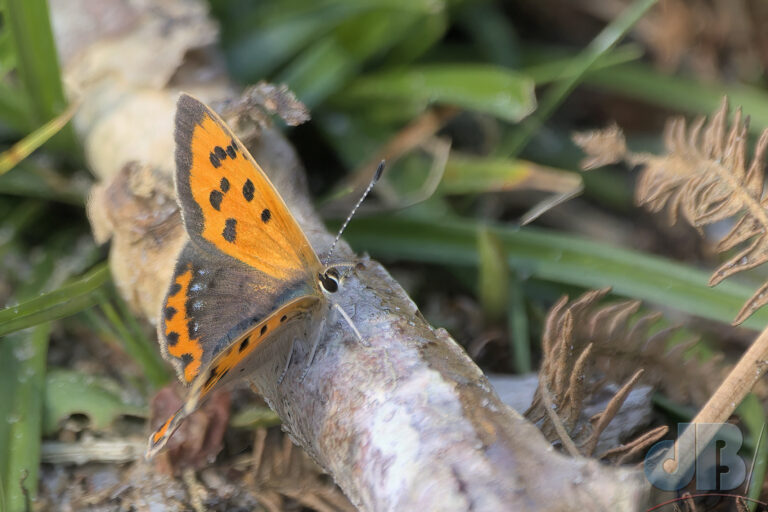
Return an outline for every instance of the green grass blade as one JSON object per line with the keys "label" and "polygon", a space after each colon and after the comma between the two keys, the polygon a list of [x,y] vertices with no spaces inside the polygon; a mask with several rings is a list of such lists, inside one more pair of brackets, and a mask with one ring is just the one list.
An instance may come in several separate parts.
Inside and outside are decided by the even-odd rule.
{"label": "green grass blade", "polygon": [[[759,500],[765,482],[766,470],[768,466],[768,430],[766,430],[766,417],[764,409],[758,397],[751,392],[737,408],[736,413],[741,419],[755,445],[754,452],[745,456],[749,481],[749,487],[746,495],[754,500]],[[755,510],[758,501],[749,502],[748,510]]]}
{"label": "green grass blade", "polygon": [[[331,9],[327,11],[302,13],[290,19],[282,19],[259,30],[250,30],[244,36],[232,42],[231,50],[228,54],[230,66],[236,75],[250,81],[262,79],[282,66],[287,60],[306,47],[313,41],[325,34],[354,11],[347,9]],[[259,59],[254,59],[254,55],[259,55]]]}
{"label": "green grass blade", "polygon": [[519,154],[531,138],[562,102],[581,81],[585,74],[607,53],[615,46],[634,25],[658,0],[637,0],[601,31],[585,50],[580,53],[563,72],[563,78],[557,81],[544,97],[536,114],[524,123],[515,131],[510,139],[501,145],[501,150],[508,155],[513,157]]}
{"label": "green grass blade", "polygon": [[81,207],[85,206],[88,191],[92,182],[82,173],[71,176],[60,173],[53,169],[27,159],[10,171],[0,177],[0,194],[54,201]]}
{"label": "green grass blade", "polygon": [[[0,440],[0,488],[4,494],[9,465],[9,447],[11,443],[10,434],[13,422],[8,420],[14,420],[13,411],[16,404],[12,398],[16,393],[17,385],[17,366],[14,352],[18,344],[17,339],[26,340],[25,333],[14,333],[0,344],[0,388],[3,394],[3,398],[0,402]],[[2,506],[6,503],[5,498],[0,504],[0,510],[7,510]]]}
{"label": "green grass blade", "polygon": [[342,23],[329,34],[317,41],[290,63],[275,81],[287,83],[293,91],[308,107],[312,108],[343,87],[360,68],[366,60],[383,53],[398,43],[408,32],[410,28],[416,25],[422,20],[424,13],[415,10],[395,9],[376,9],[352,18]]}
{"label": "green grass blade", "polygon": [[508,334],[510,341],[510,348],[513,355],[513,366],[516,373],[521,374],[531,372],[533,368],[531,353],[529,328],[525,305],[525,297],[522,284],[515,273],[511,273],[509,292],[509,308],[507,314]]}
{"label": "green grass blade", "polygon": [[486,317],[492,320],[499,320],[508,310],[510,274],[504,248],[497,237],[486,229],[479,229],[477,239],[477,249],[479,261],[478,296],[481,306]]}
{"label": "green grass blade", "polygon": [[385,67],[401,67],[409,65],[415,61],[437,45],[444,36],[449,26],[448,14],[444,9],[440,9],[420,18],[420,22],[414,24],[402,34],[401,38],[390,50],[380,66]]}
{"label": "green grass blade", "polygon": [[[562,51],[554,50],[545,51],[528,50],[524,53],[532,61],[521,69],[522,73],[530,77],[539,86],[565,78],[563,74],[564,70],[578,71],[572,67],[574,56]],[[584,78],[584,82],[590,82],[589,78],[598,71],[604,71],[608,73],[611,68],[639,60],[645,54],[642,47],[632,43],[627,43],[615,48],[599,57],[590,68]]]}
{"label": "green grass blade", "polygon": [[0,177],[13,168],[38,148],[62,130],[73,116],[77,106],[74,103],[58,116],[48,122],[25,137],[9,149],[0,153]]}
{"label": "green grass blade", "polygon": [[518,38],[514,28],[498,4],[487,2],[471,2],[460,9],[456,22],[471,35],[474,45],[485,59],[499,65],[511,68],[517,68],[519,56]]}
{"label": "green grass blade", "polygon": [[536,104],[533,81],[524,75],[503,67],[479,64],[436,64],[409,68],[365,76],[357,80],[344,90],[343,102],[364,104],[370,101],[417,102],[426,106],[431,103],[448,104],[488,114],[510,122],[516,122],[528,115],[535,109]]}
{"label": "green grass blade", "polygon": [[0,121],[21,134],[27,133],[35,127],[34,113],[28,95],[23,90],[14,88],[5,83],[0,81]]}
{"label": "green grass blade", "polygon": [[63,286],[58,289],[17,305],[0,311],[0,336],[22,329],[56,319],[62,318],[83,310],[95,304],[99,299],[98,291],[109,281],[109,268],[104,264],[74,282]]}
{"label": "green grass blade", "polygon": [[[677,309],[686,313],[730,324],[743,303],[755,292],[751,288],[733,281],[726,281],[713,288],[706,286],[709,278],[707,273],[670,260],[550,231],[531,228],[522,229],[495,225],[490,228],[505,246],[510,263],[521,278],[531,277],[588,288],[613,287],[614,293]],[[442,221],[411,219],[400,217],[355,219],[344,234],[358,251],[369,251],[373,256],[461,266],[477,266],[476,238],[480,224],[464,220]],[[745,322],[742,326],[758,330],[768,324],[768,309],[763,308]]]}
{"label": "green grass blade", "polygon": [[8,437],[10,441],[8,447],[7,473],[5,475],[5,490],[7,502],[7,511],[12,512],[25,512],[29,509],[30,501],[35,499],[37,491],[44,394],[45,387],[46,359],[51,324],[45,323],[37,326],[29,332],[14,340],[17,369],[16,373],[17,383],[12,398],[14,405],[12,415],[3,420],[13,420]]}
{"label": "green grass blade", "polygon": [[754,133],[759,133],[768,126],[768,94],[764,89],[751,87],[744,85],[733,85],[729,86],[676,76],[664,75],[641,63],[628,63],[608,69],[590,71],[585,78],[585,82],[605,90],[645,101],[651,104],[658,105],[677,111],[682,111],[694,114],[709,114],[718,108],[724,96],[728,96],[731,105],[740,106],[751,118],[750,130]]}
{"label": "green grass blade", "polygon": [[[0,6],[4,7],[4,29],[10,31],[16,53],[17,71],[24,90],[30,98],[35,118],[32,124],[40,124],[56,117],[64,111],[66,103],[60,78],[60,70],[49,17],[48,6],[46,0],[2,0]],[[65,127],[55,139],[58,147],[72,150],[78,146],[72,127]]]}
{"label": "green grass blade", "polygon": [[100,305],[103,313],[116,332],[126,352],[138,363],[147,379],[154,389],[161,387],[169,381],[167,368],[161,359],[157,350],[149,345],[148,340],[142,335],[138,335],[126,325],[125,317],[121,316],[109,301],[102,300]]}

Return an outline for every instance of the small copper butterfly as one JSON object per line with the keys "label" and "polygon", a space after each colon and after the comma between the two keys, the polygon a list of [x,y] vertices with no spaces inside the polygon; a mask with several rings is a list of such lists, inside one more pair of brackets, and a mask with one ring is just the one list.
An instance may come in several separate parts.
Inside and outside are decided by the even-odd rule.
{"label": "small copper butterfly", "polygon": [[[301,228],[268,178],[244,146],[214,111],[192,96],[183,93],[178,101],[175,125],[176,159],[176,190],[184,224],[190,239],[181,251],[161,313],[158,334],[163,356],[174,364],[179,379],[190,387],[184,405],[150,436],[147,456],[151,457],[163,447],[184,418],[191,414],[212,389],[247,375],[272,358],[280,347],[281,333],[300,318],[307,319],[312,338],[309,359],[310,364],[330,312],[338,310],[360,341],[365,343],[348,315],[338,306],[333,297],[352,264],[323,265]],[[363,198],[381,174],[381,165]],[[292,346],[282,375],[288,368],[293,350]]]}

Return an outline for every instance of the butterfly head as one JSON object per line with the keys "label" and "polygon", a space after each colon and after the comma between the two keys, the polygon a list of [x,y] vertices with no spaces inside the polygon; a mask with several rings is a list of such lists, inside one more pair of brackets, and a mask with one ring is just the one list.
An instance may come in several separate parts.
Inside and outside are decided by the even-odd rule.
{"label": "butterfly head", "polygon": [[326,268],[323,272],[318,274],[318,282],[323,292],[332,294],[337,292],[339,289],[339,285],[343,277],[335,266],[331,266]]}

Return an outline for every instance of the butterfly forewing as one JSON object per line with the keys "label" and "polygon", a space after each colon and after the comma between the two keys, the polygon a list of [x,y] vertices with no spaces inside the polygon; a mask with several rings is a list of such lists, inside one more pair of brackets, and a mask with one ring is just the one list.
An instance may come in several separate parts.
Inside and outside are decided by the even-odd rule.
{"label": "butterfly forewing", "polygon": [[194,242],[228,255],[274,278],[285,280],[304,279],[312,280],[322,266],[300,227],[265,174],[241,143],[215,113],[199,101],[187,94],[179,98],[176,121],[177,192],[182,206],[186,228]]}

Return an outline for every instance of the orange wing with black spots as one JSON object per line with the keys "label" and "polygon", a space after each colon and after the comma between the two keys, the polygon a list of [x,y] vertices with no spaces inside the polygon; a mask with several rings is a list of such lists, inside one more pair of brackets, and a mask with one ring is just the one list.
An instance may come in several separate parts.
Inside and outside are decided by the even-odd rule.
{"label": "orange wing with black spots", "polygon": [[313,281],[322,268],[318,258],[298,224],[266,175],[237,138],[216,114],[195,98],[183,93],[178,102],[176,121],[176,159],[177,165],[176,186],[187,230],[194,243],[228,255],[269,276],[285,281],[302,280]]}
{"label": "orange wing with black spots", "polygon": [[296,323],[297,318],[315,313],[324,297],[316,281],[323,268],[301,229],[272,184],[241,143],[214,112],[192,97],[183,94],[178,103],[176,122],[176,187],[185,225],[190,238],[179,257],[169,290],[164,303],[158,330],[163,355],[174,364],[181,380],[191,386],[185,404],[150,437],[148,457],[160,450],[174,431],[213,389],[240,375],[276,361],[275,352],[284,352],[283,337],[274,334]]}
{"label": "orange wing with black spots", "polygon": [[321,298],[312,296],[305,296],[292,300],[232,341],[196,375],[184,405],[150,436],[147,457],[150,458],[164,447],[168,440],[185,418],[194,412],[214,387],[220,386],[243,375],[256,370],[267,361],[272,361],[273,342],[280,338],[274,335],[300,316],[309,316]]}
{"label": "orange wing with black spots", "polygon": [[192,262],[182,262],[178,266],[166,299],[163,311],[162,334],[165,340],[165,350],[172,361],[176,362],[177,370],[184,382],[191,382],[197,375],[202,364],[203,348],[199,337],[193,328],[191,311],[188,310],[190,291],[190,286],[194,273]]}

